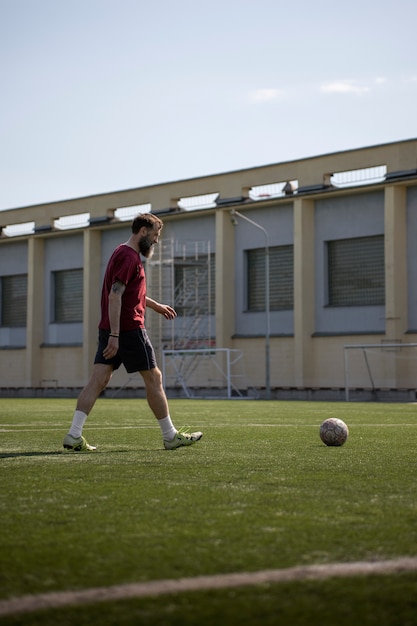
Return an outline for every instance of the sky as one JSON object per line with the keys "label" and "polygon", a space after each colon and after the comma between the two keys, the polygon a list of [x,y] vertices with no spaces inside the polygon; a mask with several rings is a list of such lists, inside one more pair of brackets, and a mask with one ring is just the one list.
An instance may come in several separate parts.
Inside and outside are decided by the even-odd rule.
{"label": "sky", "polygon": [[280,0],[103,0],[0,0],[0,210],[69,199],[276,163],[417,137],[417,52],[415,34],[417,19],[417,0],[293,0],[287,3]]}

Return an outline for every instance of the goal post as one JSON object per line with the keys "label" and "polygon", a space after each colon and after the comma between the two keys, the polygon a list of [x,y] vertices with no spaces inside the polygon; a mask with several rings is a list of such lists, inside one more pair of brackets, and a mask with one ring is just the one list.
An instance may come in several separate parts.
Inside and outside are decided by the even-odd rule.
{"label": "goal post", "polygon": [[182,391],[187,398],[212,398],[218,396],[226,398],[246,398],[255,397],[253,388],[249,385],[243,370],[243,354],[241,350],[225,348],[197,348],[193,349],[162,349],[162,372],[165,387]]}
{"label": "goal post", "polygon": [[380,389],[415,389],[417,385],[417,343],[383,342],[378,344],[349,344],[344,346],[344,362],[345,396],[346,402],[350,401],[350,390],[354,388],[370,389],[375,396]]}

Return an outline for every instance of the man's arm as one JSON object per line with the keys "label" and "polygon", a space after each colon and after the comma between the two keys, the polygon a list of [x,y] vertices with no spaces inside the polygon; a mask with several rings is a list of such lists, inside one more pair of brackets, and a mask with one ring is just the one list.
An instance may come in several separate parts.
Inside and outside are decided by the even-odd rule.
{"label": "man's arm", "polygon": [[164,316],[165,318],[170,320],[175,318],[178,314],[176,312],[171,306],[159,303],[152,299],[147,296],[146,299],[146,306],[150,308],[156,312]]}
{"label": "man's arm", "polygon": [[110,325],[110,334],[107,345],[103,353],[105,358],[109,359],[115,356],[118,350],[119,346],[120,322],[120,317],[122,305],[122,296],[125,290],[125,285],[119,281],[115,281],[112,286],[109,295],[109,304],[108,308]]}
{"label": "man's arm", "polygon": [[122,304],[122,296],[124,292],[126,287],[123,283],[119,281],[115,281],[112,286],[109,295],[109,311],[110,329],[110,334],[119,335],[120,331],[120,319]]}

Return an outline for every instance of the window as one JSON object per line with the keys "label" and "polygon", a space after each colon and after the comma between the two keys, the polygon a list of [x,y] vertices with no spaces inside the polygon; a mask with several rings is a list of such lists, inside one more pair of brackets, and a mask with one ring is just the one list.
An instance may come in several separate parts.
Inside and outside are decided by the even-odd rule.
{"label": "window", "polygon": [[385,301],[384,258],[384,236],[375,236],[331,241],[327,242],[328,262],[328,273],[329,291],[328,304],[332,306],[354,306],[383,305]]}
{"label": "window", "polygon": [[[270,309],[275,311],[292,309],[294,300],[293,289],[294,261],[292,244],[284,246],[269,247],[269,253]],[[247,310],[251,312],[256,312],[265,311],[265,248],[246,250],[247,276]]]}
{"label": "window", "polygon": [[202,255],[197,259],[193,257],[175,258],[174,263],[175,297],[175,307],[178,314],[183,316],[194,315],[200,311],[202,315],[212,314],[215,309],[215,254]]}
{"label": "window", "polygon": [[53,291],[54,295],[53,304],[53,321],[57,323],[82,322],[83,318],[83,269],[70,269],[72,270],[57,271],[53,273]]}
{"label": "window", "polygon": [[18,275],[5,276],[0,279],[1,298],[1,326],[10,327],[26,327],[27,303],[27,274]]}

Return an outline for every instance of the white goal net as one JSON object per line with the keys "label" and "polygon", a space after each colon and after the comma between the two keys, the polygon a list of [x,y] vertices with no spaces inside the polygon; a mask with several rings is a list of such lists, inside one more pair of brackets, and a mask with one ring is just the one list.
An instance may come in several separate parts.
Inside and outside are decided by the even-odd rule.
{"label": "white goal net", "polygon": [[377,344],[353,344],[344,346],[345,399],[349,402],[352,390],[370,390],[376,400],[379,390],[412,390],[417,388],[417,343],[383,343]]}
{"label": "white goal net", "polygon": [[256,391],[249,384],[244,372],[243,361],[243,352],[235,349],[219,348],[208,348],[204,349],[163,349],[162,354],[162,370],[165,387],[171,389],[188,398],[252,398],[257,397]]}

